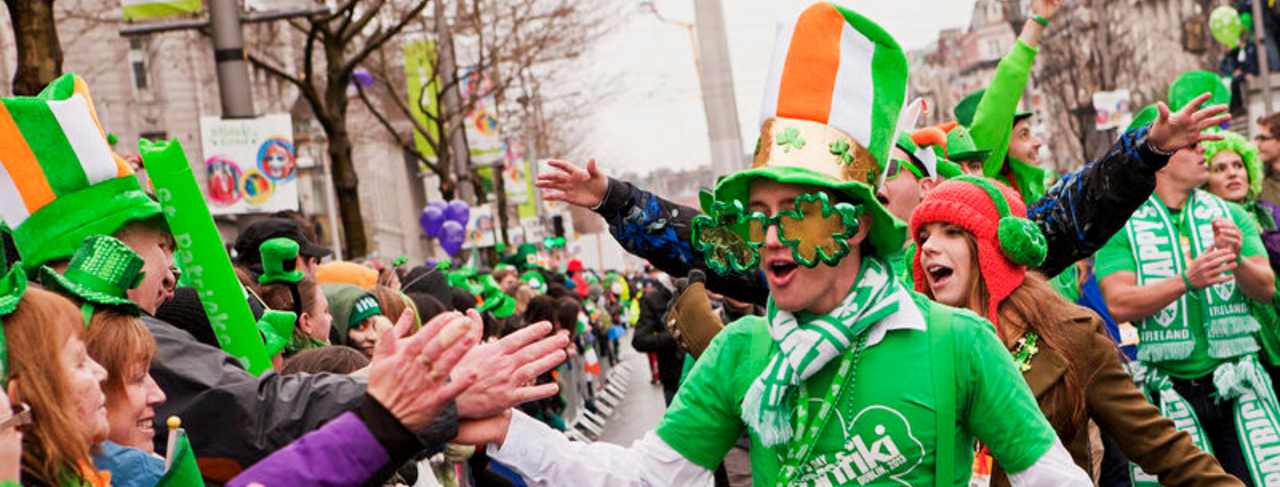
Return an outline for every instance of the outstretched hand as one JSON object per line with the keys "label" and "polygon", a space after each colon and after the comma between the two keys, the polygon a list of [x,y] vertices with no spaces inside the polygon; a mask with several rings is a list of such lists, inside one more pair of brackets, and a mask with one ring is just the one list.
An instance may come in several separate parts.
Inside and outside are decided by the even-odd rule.
{"label": "outstretched hand", "polygon": [[370,367],[368,393],[388,410],[406,427],[413,431],[422,430],[451,401],[474,383],[477,376],[475,370],[449,374],[479,339],[474,331],[482,328],[477,315],[472,323],[466,323],[467,317],[455,312],[439,314],[413,336],[403,337],[415,322],[412,309],[406,309],[392,330],[385,331],[376,346]]}
{"label": "outstretched hand", "polygon": [[552,396],[559,392],[557,383],[534,384],[535,378],[563,363],[566,358],[564,350],[570,340],[562,333],[543,338],[553,329],[548,322],[539,322],[527,326],[499,340],[475,346],[463,359],[457,369],[463,373],[475,373],[480,377],[474,385],[457,398],[456,403],[459,417],[465,419],[487,418],[522,403]]}
{"label": "outstretched hand", "polygon": [[1031,9],[1033,14],[1041,16],[1047,20],[1051,20],[1056,14],[1062,6],[1065,0],[1033,0]]}
{"label": "outstretched hand", "polygon": [[1197,109],[1210,98],[1211,94],[1206,93],[1197,97],[1177,112],[1170,113],[1168,106],[1162,102],[1157,103],[1159,115],[1152,125],[1148,135],[1151,146],[1159,152],[1169,153],[1194,146],[1201,141],[1220,140],[1224,137],[1220,134],[1202,132],[1207,128],[1221,125],[1230,120],[1230,115],[1225,113],[1229,107],[1223,104]]}
{"label": "outstretched hand", "polygon": [[598,170],[594,159],[589,159],[585,170],[569,162],[558,160],[549,160],[548,164],[559,171],[549,171],[538,175],[534,185],[543,190],[543,198],[552,201],[563,201],[570,204],[587,208],[592,208],[600,204],[605,196],[608,186],[608,178]]}

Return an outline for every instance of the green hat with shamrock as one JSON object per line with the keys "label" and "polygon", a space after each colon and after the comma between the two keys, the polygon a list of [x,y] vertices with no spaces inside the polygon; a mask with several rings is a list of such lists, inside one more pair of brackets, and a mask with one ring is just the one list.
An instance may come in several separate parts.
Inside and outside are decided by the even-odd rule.
{"label": "green hat with shamrock", "polygon": [[124,243],[113,237],[102,235],[94,235],[85,239],[75,251],[65,272],[60,275],[47,265],[40,268],[40,280],[45,287],[81,302],[87,318],[92,315],[92,309],[97,306],[111,307],[136,316],[141,314],[141,308],[127,297],[128,291],[138,286],[145,275],[142,271],[145,261]]}
{"label": "green hat with shamrock", "polygon": [[53,81],[38,96],[3,98],[0,102],[0,150],[4,154],[0,169],[0,218],[12,228],[14,243],[28,272],[50,262],[71,257],[83,240],[90,235],[112,235],[130,222],[148,220],[164,225],[160,206],[144,193],[130,166],[112,151],[98,118],[86,82],[75,74],[67,74]]}
{"label": "green hat with shamrock", "polygon": [[[831,3],[815,3],[795,17],[782,21],[765,85],[760,134],[751,168],[722,178],[715,187],[712,205],[702,210],[720,219],[702,228],[727,228],[744,241],[740,244],[719,239],[730,234],[713,230],[701,233],[699,247],[719,246],[733,253],[747,250],[745,230],[735,222],[726,222],[738,208],[746,207],[752,182],[766,180],[827,188],[831,202],[846,200],[857,206],[849,212],[839,212],[847,226],[856,225],[856,214],[871,214],[875,218],[867,238],[877,255],[900,251],[905,240],[905,225],[886,210],[874,197],[882,174],[880,167],[887,162],[899,131],[898,122],[906,102],[908,65],[906,55],[896,41],[877,24],[853,11]],[[831,234],[798,244],[799,255],[821,257],[823,247],[843,246],[845,235]]]}
{"label": "green hat with shamrock", "polygon": [[[981,89],[967,96],[958,103],[953,109],[953,113],[959,124],[968,127],[972,126],[977,108],[985,93],[985,89]],[[1015,121],[1032,116],[1035,113],[1031,111],[1015,111],[1014,118]]]}

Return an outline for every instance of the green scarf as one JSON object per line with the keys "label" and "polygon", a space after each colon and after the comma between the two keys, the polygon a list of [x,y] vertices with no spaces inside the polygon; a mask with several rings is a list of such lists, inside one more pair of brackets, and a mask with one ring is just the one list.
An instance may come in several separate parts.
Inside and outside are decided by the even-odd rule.
{"label": "green scarf", "polygon": [[[1280,474],[1280,410],[1270,379],[1253,355],[1246,355],[1237,361],[1223,363],[1214,371],[1213,380],[1221,406],[1233,409],[1241,449],[1255,485],[1266,485],[1266,479],[1273,479]],[[1196,446],[1213,455],[1213,449],[1191,405],[1173,389],[1170,379],[1157,368],[1134,364],[1133,377],[1143,383],[1143,391],[1152,403],[1158,398],[1161,415],[1172,420],[1179,431],[1187,432]],[[1159,487],[1158,478],[1142,471],[1137,465],[1130,464],[1134,487]]]}
{"label": "green scarf", "polygon": [[767,307],[768,330],[777,347],[772,348],[768,364],[748,389],[742,403],[742,418],[747,425],[756,431],[762,443],[770,447],[784,444],[794,437],[792,416],[798,386],[834,359],[841,357],[857,342],[857,337],[877,321],[896,312],[905,299],[906,305],[912,305],[909,295],[895,278],[891,266],[879,257],[863,256],[858,278],[853,287],[835,309],[824,315],[779,310],[770,297]]}
{"label": "green scarf", "polygon": [[[1138,360],[1156,362],[1187,359],[1196,345],[1189,325],[1195,319],[1205,324],[1209,356],[1218,359],[1233,358],[1258,351],[1258,345],[1252,334],[1260,329],[1258,322],[1250,315],[1247,302],[1234,279],[1205,289],[1189,291],[1161,311],[1138,322],[1140,337]],[[1196,189],[1189,197],[1180,216],[1188,220],[1189,235],[1179,235],[1178,224],[1170,215],[1165,205],[1153,194],[1133,215],[1125,227],[1137,267],[1137,285],[1142,286],[1164,279],[1183,275],[1192,260],[1211,247],[1213,238],[1212,219],[1232,217],[1224,201],[1208,193]],[[1200,300],[1201,316],[1189,316],[1188,299]],[[1184,238],[1189,242],[1191,250],[1190,261],[1182,252]]]}

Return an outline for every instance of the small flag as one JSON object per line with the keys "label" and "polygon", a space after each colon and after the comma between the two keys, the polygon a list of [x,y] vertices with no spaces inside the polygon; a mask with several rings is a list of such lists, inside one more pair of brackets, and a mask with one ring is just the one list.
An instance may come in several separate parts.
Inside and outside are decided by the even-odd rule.
{"label": "small flag", "polygon": [[166,472],[157,484],[157,487],[190,487],[194,486],[203,487],[204,483],[193,452],[184,429],[180,428],[180,421],[175,415],[168,419],[169,432],[166,461]]}

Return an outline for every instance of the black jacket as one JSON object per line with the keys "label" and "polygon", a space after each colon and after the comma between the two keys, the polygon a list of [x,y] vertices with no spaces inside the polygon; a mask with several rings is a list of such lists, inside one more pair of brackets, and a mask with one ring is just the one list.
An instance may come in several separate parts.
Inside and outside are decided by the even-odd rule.
{"label": "black jacket", "polygon": [[[1076,262],[1092,255],[1123,227],[1133,212],[1150,196],[1155,186],[1155,173],[1167,164],[1169,156],[1156,153],[1147,143],[1147,126],[1123,134],[1108,153],[1075,173],[1065,176],[1028,210],[1028,217],[1039,225],[1048,241],[1048,256],[1039,269],[1046,275],[1055,276]],[[692,245],[691,220],[700,213],[697,209],[671,202],[623,181],[610,178],[605,198],[594,210],[608,222],[612,235],[629,252],[647,260],[654,266],[673,276],[685,276],[692,269],[703,269],[707,276],[706,286],[710,291],[762,306],[767,302],[768,288],[760,271],[720,274],[709,269],[701,252]]]}
{"label": "black jacket", "polygon": [[663,322],[672,293],[663,286],[656,284],[642,296],[640,304],[640,315],[637,321],[632,345],[637,351],[657,354],[659,377],[668,396],[672,396],[680,380],[683,367],[684,352],[680,348],[678,342],[671,336]]}

